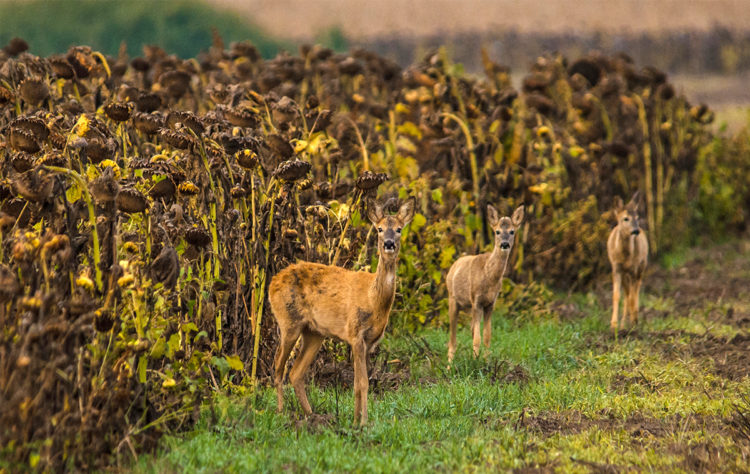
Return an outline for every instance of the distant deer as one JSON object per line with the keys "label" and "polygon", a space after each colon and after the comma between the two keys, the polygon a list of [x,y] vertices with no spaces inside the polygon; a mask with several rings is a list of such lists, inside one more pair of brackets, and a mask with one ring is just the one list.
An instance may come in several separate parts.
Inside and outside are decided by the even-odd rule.
{"label": "distant deer", "polygon": [[301,262],[291,265],[274,276],[270,284],[270,305],[280,331],[280,342],[275,361],[275,381],[279,412],[283,410],[283,375],[286,362],[298,338],[302,336],[302,347],[288,375],[305,415],[313,414],[305,392],[304,376],[325,338],[334,337],[351,344],[354,373],[355,422],[358,418],[363,426],[367,421],[367,404],[368,378],[366,360],[368,352],[372,352],[382,337],[387,326],[396,288],[396,272],[402,229],[411,221],[414,214],[415,202],[413,198],[403,204],[396,215],[385,215],[382,205],[375,203],[368,205],[367,216],[377,230],[379,261],[376,272],[352,271],[340,267],[307,262]]}
{"label": "distant deer", "polygon": [[484,346],[489,348],[491,336],[491,317],[497,297],[502,285],[502,280],[507,268],[509,257],[514,241],[516,231],[524,219],[524,205],[519,206],[510,217],[499,217],[499,212],[491,205],[487,206],[488,223],[496,236],[493,252],[478,255],[461,257],[451,266],[446,279],[449,301],[450,337],[448,347],[449,365],[454,358],[456,346],[456,338],[457,316],[460,309],[471,309],[472,318],[471,327],[473,338],[473,347],[474,357],[478,356],[480,347],[480,318],[484,318]]}
{"label": "distant deer", "polygon": [[615,332],[621,324],[618,317],[621,287],[625,293],[625,301],[622,320],[628,318],[631,326],[637,324],[638,318],[639,294],[644,271],[647,265],[648,243],[645,233],[639,226],[638,208],[639,204],[639,194],[637,190],[629,203],[625,205],[619,196],[615,198],[615,214],[617,221],[616,227],[612,229],[607,242],[607,251],[612,268],[613,288],[613,307],[610,327]]}

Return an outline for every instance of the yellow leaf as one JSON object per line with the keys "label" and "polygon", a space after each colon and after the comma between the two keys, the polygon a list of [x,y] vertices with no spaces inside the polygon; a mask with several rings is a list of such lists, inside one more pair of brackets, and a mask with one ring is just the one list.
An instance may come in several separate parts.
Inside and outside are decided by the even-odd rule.
{"label": "yellow leaf", "polygon": [[240,371],[244,369],[244,365],[243,363],[237,355],[232,355],[234,356],[229,356],[225,357],[226,360],[230,368],[236,370]]}

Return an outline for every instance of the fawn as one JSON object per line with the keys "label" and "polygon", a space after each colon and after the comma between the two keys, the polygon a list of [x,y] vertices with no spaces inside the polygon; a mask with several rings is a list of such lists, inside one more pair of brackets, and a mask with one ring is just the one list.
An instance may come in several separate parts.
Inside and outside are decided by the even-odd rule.
{"label": "fawn", "polygon": [[283,410],[283,375],[286,362],[298,338],[302,336],[302,347],[288,375],[305,415],[311,415],[312,411],[306,395],[304,375],[326,337],[335,337],[351,345],[354,373],[355,420],[359,419],[363,426],[367,421],[367,404],[368,378],[366,360],[368,352],[372,352],[382,337],[387,326],[396,288],[396,271],[402,230],[413,218],[416,201],[412,198],[400,206],[397,215],[386,215],[381,204],[375,203],[367,205],[367,216],[377,230],[379,262],[376,273],[346,270],[340,267],[301,261],[286,268],[274,276],[270,284],[269,297],[272,311],[280,331],[280,342],[274,364],[275,375],[274,380],[277,391],[278,411]]}
{"label": "fawn", "polygon": [[644,271],[646,267],[649,247],[645,232],[640,228],[638,212],[639,200],[639,193],[637,190],[629,203],[625,205],[619,196],[615,198],[615,215],[618,223],[612,230],[608,238],[607,245],[608,256],[612,267],[613,291],[613,307],[610,328],[615,332],[620,324],[618,316],[621,286],[625,293],[625,301],[622,320],[628,318],[631,326],[636,324],[638,319],[639,293]]}
{"label": "fawn", "polygon": [[495,244],[492,252],[478,255],[461,257],[451,266],[446,279],[449,301],[450,337],[448,345],[448,359],[450,364],[454,358],[456,346],[456,331],[458,310],[471,308],[472,316],[471,326],[473,338],[473,347],[474,357],[478,356],[480,347],[480,317],[484,317],[484,346],[489,348],[491,336],[491,316],[501,285],[515,237],[515,232],[524,219],[524,205],[519,206],[510,217],[499,217],[499,213],[492,205],[488,205],[487,210],[489,224],[495,235]]}

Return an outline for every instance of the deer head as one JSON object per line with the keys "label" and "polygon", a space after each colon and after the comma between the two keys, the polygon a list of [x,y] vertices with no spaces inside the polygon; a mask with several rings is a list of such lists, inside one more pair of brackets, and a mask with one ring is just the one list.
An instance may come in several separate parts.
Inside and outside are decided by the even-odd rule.
{"label": "deer head", "polygon": [[400,241],[402,229],[412,220],[415,210],[415,202],[414,198],[409,198],[400,208],[396,215],[388,215],[384,213],[383,207],[380,203],[374,202],[370,202],[367,207],[367,216],[378,232],[378,252],[381,259],[390,260],[396,260],[400,247]]}
{"label": "deer head", "polygon": [[615,199],[615,208],[614,210],[620,235],[623,238],[627,238],[632,235],[639,235],[641,231],[638,214],[640,201],[640,196],[638,191],[636,191],[630,201],[625,205],[619,195]]}
{"label": "deer head", "polygon": [[510,252],[514,243],[515,235],[516,231],[524,219],[524,206],[522,205],[517,208],[511,217],[504,216],[501,219],[497,210],[492,205],[488,205],[487,209],[489,224],[495,236],[495,248],[499,248],[503,252]]}

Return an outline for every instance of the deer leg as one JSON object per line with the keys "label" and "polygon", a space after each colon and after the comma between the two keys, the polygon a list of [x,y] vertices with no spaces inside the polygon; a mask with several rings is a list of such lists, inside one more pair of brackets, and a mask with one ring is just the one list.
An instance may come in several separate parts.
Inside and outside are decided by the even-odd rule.
{"label": "deer leg", "polygon": [[481,340],[480,321],[483,315],[483,311],[481,307],[478,303],[474,303],[476,304],[472,308],[472,323],[473,349],[474,357],[478,357],[481,345]]}
{"label": "deer leg", "polygon": [[285,366],[291,351],[299,336],[299,331],[286,330],[288,331],[281,331],[280,340],[275,359],[274,368],[274,381],[277,392],[277,409],[280,413],[283,409],[283,378]]}
{"label": "deer leg", "polygon": [[360,339],[352,347],[353,366],[354,372],[355,422],[359,420],[362,426],[366,424],[368,416],[367,403],[367,396],[369,384],[366,362],[367,362],[366,347],[364,341]]}
{"label": "deer leg", "polygon": [[631,306],[629,316],[630,314],[630,323],[634,326],[638,323],[639,311],[639,296],[641,284],[641,279],[636,278],[631,287]]}
{"label": "deer leg", "polygon": [[616,331],[618,327],[618,317],[620,297],[621,285],[621,275],[617,270],[613,270],[613,292],[612,303],[613,307],[611,320],[610,327],[612,331]]}
{"label": "deer leg", "polygon": [[302,331],[302,348],[290,372],[289,377],[301,406],[306,415],[313,414],[306,394],[304,378],[305,373],[314,359],[324,339],[321,335],[307,330]]}
{"label": "deer leg", "polygon": [[620,318],[623,327],[629,326],[631,314],[632,299],[633,277],[628,273],[622,274],[622,291],[624,294],[624,298],[622,310],[622,314]]}
{"label": "deer leg", "polygon": [[483,341],[485,348],[489,350],[490,346],[491,335],[492,329],[492,325],[491,316],[495,305],[491,305],[484,308],[484,323],[483,336]]}
{"label": "deer leg", "polygon": [[457,304],[454,298],[449,297],[449,322],[450,330],[448,346],[448,363],[450,364],[453,360],[455,354],[456,346],[456,341],[457,319],[458,313]]}

